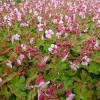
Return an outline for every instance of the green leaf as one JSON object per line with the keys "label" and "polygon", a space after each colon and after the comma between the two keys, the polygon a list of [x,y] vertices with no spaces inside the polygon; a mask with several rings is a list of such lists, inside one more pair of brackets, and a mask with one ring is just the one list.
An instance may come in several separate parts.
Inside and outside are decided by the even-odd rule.
{"label": "green leaf", "polygon": [[65,63],[61,63],[61,64],[57,66],[60,70],[68,69],[69,65]]}
{"label": "green leaf", "polygon": [[8,91],[7,87],[3,87],[0,91],[0,96],[2,96],[6,98],[6,100],[9,100],[10,96],[11,98],[11,93],[12,92]]}
{"label": "green leaf", "polygon": [[48,76],[50,79],[54,79],[56,77],[57,73],[57,69],[55,68],[56,69],[51,69],[48,74]]}
{"label": "green leaf", "polygon": [[14,77],[10,82],[9,86],[8,86],[11,92],[15,94],[16,96],[17,97],[21,99],[25,98],[27,96],[26,92],[23,91],[27,90],[25,88],[25,77],[19,77],[18,75]]}
{"label": "green leaf", "polygon": [[31,81],[32,81],[37,77],[37,73],[34,74],[33,72],[33,75],[28,78],[27,77],[26,84],[27,85],[29,85]]}
{"label": "green leaf", "polygon": [[100,98],[100,80],[96,85],[96,91],[95,94],[96,92],[96,96],[99,100]]}
{"label": "green leaf", "polygon": [[2,61],[6,59],[7,58],[3,55],[1,56],[0,57],[0,61]]}
{"label": "green leaf", "polygon": [[91,98],[93,93],[94,92],[87,89],[85,84],[75,83],[74,86],[74,91],[76,94],[75,99],[78,100],[91,100]]}
{"label": "green leaf", "polygon": [[39,38],[36,42],[36,46],[41,47],[39,46],[44,46],[44,40],[40,39]]}
{"label": "green leaf", "polygon": [[27,98],[27,100],[34,100],[34,98],[36,94],[35,90],[31,90],[28,95]]}
{"label": "green leaf", "polygon": [[90,62],[88,68],[87,68],[90,73],[93,73],[97,75],[100,73],[100,64],[99,64],[95,62]]}
{"label": "green leaf", "polygon": [[72,89],[73,87],[73,80],[71,79],[65,79],[64,82],[64,88],[67,89]]}

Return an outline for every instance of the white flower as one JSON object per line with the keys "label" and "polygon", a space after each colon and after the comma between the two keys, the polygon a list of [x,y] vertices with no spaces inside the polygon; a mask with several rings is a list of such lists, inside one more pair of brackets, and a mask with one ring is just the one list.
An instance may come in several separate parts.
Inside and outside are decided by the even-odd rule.
{"label": "white flower", "polygon": [[39,88],[42,89],[51,82],[49,81],[47,82],[40,82],[39,84]]}
{"label": "white flower", "polygon": [[2,82],[2,78],[0,78],[0,82]]}
{"label": "white flower", "polygon": [[36,11],[34,11],[34,15],[38,16],[38,12]]}
{"label": "white flower", "polygon": [[16,34],[14,35],[13,35],[11,40],[12,42],[13,45],[14,40],[18,40],[19,42],[20,36],[21,35]]}
{"label": "white flower", "polygon": [[41,39],[44,40],[44,37],[42,33]]}
{"label": "white flower", "polygon": [[74,97],[76,95],[71,93],[66,100],[72,100]]}
{"label": "white flower", "polygon": [[7,66],[8,66],[12,68],[12,62],[9,60],[8,59]]}
{"label": "white flower", "polygon": [[41,23],[42,18],[43,17],[39,16],[37,18],[39,23],[40,21]]}
{"label": "white flower", "polygon": [[50,48],[48,49],[51,53],[52,54],[58,53],[57,52],[57,45],[52,44]]}
{"label": "white flower", "polygon": [[20,66],[21,64],[21,60],[19,59],[18,58],[17,62]]}
{"label": "white flower", "polygon": [[54,19],[52,20],[55,25],[57,23],[57,19]]}
{"label": "white flower", "polygon": [[88,59],[87,56],[84,56],[82,59],[82,65],[83,65],[87,66],[89,61],[90,61],[89,57]]}
{"label": "white flower", "polygon": [[21,44],[21,48],[24,50],[26,50],[26,46],[23,44]]}
{"label": "white flower", "polygon": [[23,15],[19,12],[17,12],[17,19],[19,22],[23,19],[20,17]]}
{"label": "white flower", "polygon": [[87,32],[88,28],[87,28],[83,31],[86,32]]}
{"label": "white flower", "polygon": [[34,43],[33,42],[33,38],[30,38],[30,44]]}
{"label": "white flower", "polygon": [[43,26],[42,28],[43,24],[39,23],[37,26],[39,30],[39,31],[43,31]]}
{"label": "white flower", "polygon": [[98,41],[97,40],[94,46],[94,50],[97,46],[98,48],[99,43],[98,45]]}
{"label": "white flower", "polygon": [[21,24],[20,22],[20,27],[28,27],[29,26],[26,22],[22,22]]}
{"label": "white flower", "polygon": [[68,62],[70,63],[70,67],[74,70],[78,70],[76,69],[80,67],[75,64],[76,63]]}
{"label": "white flower", "polygon": [[28,53],[28,58],[31,59],[31,55],[32,54]]}
{"label": "white flower", "polygon": [[68,37],[68,33],[65,33],[65,37],[63,38],[67,38]]}
{"label": "white flower", "polygon": [[19,40],[20,36],[21,35],[15,34],[14,36],[15,40]]}
{"label": "white flower", "polygon": [[59,39],[62,33],[61,32],[57,32],[56,35],[58,39]]}
{"label": "white flower", "polygon": [[24,59],[25,56],[22,54],[20,54],[19,58],[20,60]]}
{"label": "white flower", "polygon": [[45,36],[49,39],[51,39],[53,34],[55,33],[50,29],[45,31]]}

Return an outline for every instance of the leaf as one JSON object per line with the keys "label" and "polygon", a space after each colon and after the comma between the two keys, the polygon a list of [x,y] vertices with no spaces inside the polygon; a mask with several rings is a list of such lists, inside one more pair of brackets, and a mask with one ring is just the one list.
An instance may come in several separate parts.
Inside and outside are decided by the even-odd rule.
{"label": "leaf", "polygon": [[96,85],[96,91],[95,94],[96,92],[96,96],[99,100],[100,98],[100,80]]}
{"label": "leaf", "polygon": [[95,51],[92,57],[93,58],[92,61],[93,61],[100,64],[100,52]]}
{"label": "leaf", "polygon": [[51,79],[55,78],[57,74],[57,69],[55,68],[50,70],[49,69],[48,77]]}
{"label": "leaf", "polygon": [[7,87],[3,87],[0,91],[0,96],[2,96],[6,98],[6,100],[9,100],[10,96],[11,98],[11,93],[12,92],[8,91]]}
{"label": "leaf", "polygon": [[8,82],[14,78],[14,77],[19,73],[15,72],[13,73],[6,78],[1,82],[0,83],[0,87],[2,87],[2,85],[6,83],[7,82]]}
{"label": "leaf", "polygon": [[73,87],[73,80],[71,79],[65,79],[64,82],[64,88],[66,89],[70,89],[68,88],[72,89]]}
{"label": "leaf", "polygon": [[97,75],[100,73],[100,64],[99,64],[95,62],[90,62],[90,63],[87,69],[88,69],[89,72]]}
{"label": "leaf", "polygon": [[13,87],[15,86],[10,85],[8,86],[10,90],[12,93],[13,94],[17,97],[22,100],[26,100],[25,96],[27,96],[26,92],[23,92],[19,90],[20,89]]}
{"label": "leaf", "polygon": [[61,100],[65,100],[65,98],[61,97]]}
{"label": "leaf", "polygon": [[34,98],[36,94],[35,90],[31,90],[28,95],[27,98],[27,100],[34,100]]}
{"label": "leaf", "polygon": [[31,81],[33,81],[37,76],[37,72],[36,74],[32,73],[34,74],[28,78],[27,77],[26,84],[27,85],[29,85]]}
{"label": "leaf", "polygon": [[74,86],[74,91],[76,94],[75,99],[78,100],[91,100],[91,98],[93,93],[94,92],[87,89],[85,84],[77,83],[75,83]]}
{"label": "leaf", "polygon": [[[86,85],[86,88],[90,90],[92,90],[93,86],[93,80],[91,80],[91,78],[83,69],[80,75],[81,76],[76,77],[78,76],[73,77],[73,79],[77,84],[81,84]],[[80,77],[80,78],[79,79],[79,77]],[[78,86],[77,85],[77,87],[78,87]]]}
{"label": "leaf", "polygon": [[6,59],[5,55],[1,55],[3,56],[0,56],[0,61],[2,61]]}
{"label": "leaf", "polygon": [[24,93],[25,89],[25,77],[19,77],[18,75],[16,76],[11,80],[9,85],[8,86],[10,90],[14,95],[23,100],[24,100],[27,95],[25,91]]}
{"label": "leaf", "polygon": [[57,66],[60,70],[68,69],[69,65],[65,63],[61,63],[61,64]]}
{"label": "leaf", "polygon": [[41,47],[39,46],[44,46],[44,40],[40,39],[39,38],[36,42],[36,46]]}
{"label": "leaf", "polygon": [[25,90],[24,86],[25,86],[24,82],[25,84],[25,77],[20,77],[20,79],[18,75],[16,76],[15,76],[13,80],[10,81],[10,82],[12,85],[20,90],[24,91]]}

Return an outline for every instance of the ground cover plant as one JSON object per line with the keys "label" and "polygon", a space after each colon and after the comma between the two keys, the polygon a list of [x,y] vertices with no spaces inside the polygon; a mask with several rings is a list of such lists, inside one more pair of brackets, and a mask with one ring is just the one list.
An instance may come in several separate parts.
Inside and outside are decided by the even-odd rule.
{"label": "ground cover plant", "polygon": [[0,3],[0,100],[100,100],[100,0],[27,0],[22,2],[17,0],[13,1],[14,0],[5,1],[1,0]]}

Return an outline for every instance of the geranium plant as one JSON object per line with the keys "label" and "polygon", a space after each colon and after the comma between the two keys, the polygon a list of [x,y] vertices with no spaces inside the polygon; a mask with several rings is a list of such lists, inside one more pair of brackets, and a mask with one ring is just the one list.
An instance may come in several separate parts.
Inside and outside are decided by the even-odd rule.
{"label": "geranium plant", "polygon": [[0,100],[100,100],[100,41],[100,0],[34,0],[18,1],[10,0],[6,2],[1,0],[0,4]]}

